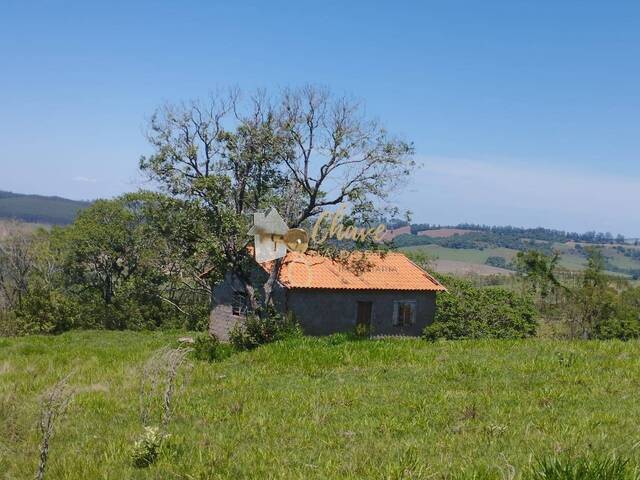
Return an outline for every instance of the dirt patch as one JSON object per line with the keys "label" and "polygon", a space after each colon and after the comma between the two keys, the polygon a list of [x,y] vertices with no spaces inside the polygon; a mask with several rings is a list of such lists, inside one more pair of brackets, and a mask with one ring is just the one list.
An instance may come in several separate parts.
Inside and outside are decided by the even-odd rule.
{"label": "dirt patch", "polygon": [[447,260],[437,260],[433,262],[434,268],[437,272],[457,275],[461,276],[473,274],[485,276],[488,275],[513,275],[512,271],[506,269],[485,265],[459,261]]}

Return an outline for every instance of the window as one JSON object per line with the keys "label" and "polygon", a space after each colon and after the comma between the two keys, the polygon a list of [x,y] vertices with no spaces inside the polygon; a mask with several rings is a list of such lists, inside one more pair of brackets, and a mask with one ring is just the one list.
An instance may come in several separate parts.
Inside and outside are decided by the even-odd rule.
{"label": "window", "polygon": [[416,310],[417,302],[414,300],[405,300],[401,301],[394,301],[394,305],[393,324],[397,326],[402,326],[411,325],[415,323],[416,315]]}
{"label": "window", "polygon": [[237,316],[245,316],[248,310],[248,305],[246,292],[241,292],[237,291],[233,293],[232,308],[232,315]]}

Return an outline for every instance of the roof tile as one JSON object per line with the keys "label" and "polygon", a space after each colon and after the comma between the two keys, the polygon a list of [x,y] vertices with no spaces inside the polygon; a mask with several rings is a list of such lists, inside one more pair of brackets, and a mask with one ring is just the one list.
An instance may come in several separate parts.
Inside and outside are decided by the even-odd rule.
{"label": "roof tile", "polygon": [[[358,274],[340,262],[313,252],[301,253],[290,252],[283,258],[283,263],[279,276],[280,283],[289,288],[330,289],[369,290],[402,290],[425,291],[443,291],[447,289],[430,275],[412,262],[403,253],[391,252],[383,254],[368,252],[363,257],[367,267]],[[270,271],[271,262],[260,264],[265,271]],[[353,260],[358,261],[360,257],[357,253]]]}

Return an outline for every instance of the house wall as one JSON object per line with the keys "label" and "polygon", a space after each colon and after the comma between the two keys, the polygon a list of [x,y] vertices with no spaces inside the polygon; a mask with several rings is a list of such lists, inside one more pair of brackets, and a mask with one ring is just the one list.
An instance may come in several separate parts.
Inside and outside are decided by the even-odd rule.
{"label": "house wall", "polygon": [[224,341],[228,340],[228,334],[238,321],[244,318],[240,316],[234,316],[232,313],[233,295],[235,291],[243,291],[242,284],[230,275],[227,275],[222,283],[216,286],[212,293],[212,299],[213,307],[210,313],[209,329],[209,333],[214,335]]}
{"label": "house wall", "polygon": [[[371,301],[373,305],[371,331],[373,335],[420,335],[425,326],[433,322],[436,308],[436,292],[408,291],[351,291],[345,290],[297,289],[286,292],[286,306],[293,312],[306,334],[313,335],[325,335],[338,332],[352,332],[356,326],[357,301]],[[415,324],[406,326],[393,326],[393,318],[394,302],[399,300],[413,300],[417,302]]]}
{"label": "house wall", "polygon": [[[209,324],[209,333],[213,334],[221,340],[226,341],[229,337],[229,333],[238,322],[244,320],[245,316],[233,315],[232,310],[234,292],[238,291],[243,292],[244,288],[242,282],[228,273],[224,280],[213,289],[212,296],[212,303],[213,307],[210,313]],[[272,296],[274,303],[278,308],[282,309],[284,304],[284,292],[282,287],[276,283],[273,288]],[[256,271],[252,277],[252,283],[255,285],[263,285],[268,278],[261,272]],[[260,297],[264,298],[264,291],[258,288],[255,293]]]}
{"label": "house wall", "polygon": [[[274,286],[273,297],[275,305],[282,311],[288,310],[292,311],[306,335],[327,335],[339,332],[353,332],[356,324],[357,308],[357,301],[372,301],[371,331],[373,335],[420,335],[425,326],[433,322],[436,308],[436,293],[420,291],[399,291],[377,290],[363,291],[312,289],[301,289],[285,290],[278,284]],[[232,314],[233,292],[244,290],[240,281],[228,275],[223,282],[214,289],[213,296],[214,307],[210,313],[209,332],[216,335],[220,340],[227,341],[230,330],[245,317]],[[416,300],[416,320],[414,324],[405,326],[393,325],[394,300]],[[253,284],[262,285],[267,277],[261,277]],[[257,291],[257,295],[263,295],[262,291]]]}

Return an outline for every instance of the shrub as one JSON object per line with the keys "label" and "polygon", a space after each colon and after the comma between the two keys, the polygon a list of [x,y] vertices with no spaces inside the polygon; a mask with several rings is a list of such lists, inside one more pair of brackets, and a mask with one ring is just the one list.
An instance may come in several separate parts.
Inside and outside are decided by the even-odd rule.
{"label": "shrub", "polygon": [[67,296],[55,290],[49,291],[35,287],[28,290],[23,299],[21,304],[16,310],[16,321],[19,334],[35,334],[62,333],[76,326],[79,316],[79,306]]}
{"label": "shrub", "polygon": [[490,256],[486,259],[485,264],[487,265],[507,269],[505,268],[509,268],[507,261],[504,257],[500,256]]}
{"label": "shrub", "polygon": [[356,339],[363,339],[370,338],[371,334],[371,327],[367,325],[362,323],[359,323],[355,326],[353,334]]}
{"label": "shrub", "polygon": [[221,343],[216,336],[204,334],[196,337],[193,346],[193,354],[195,358],[202,361],[213,362],[221,360],[230,356],[232,352],[232,347]]}
{"label": "shrub", "polygon": [[609,294],[610,301],[607,309],[600,309],[605,311],[608,315],[602,315],[595,324],[591,333],[591,338],[604,339],[613,339],[628,340],[640,337],[640,288],[629,288],[621,292],[618,296]]}
{"label": "shrub", "polygon": [[163,443],[169,435],[164,434],[156,427],[151,427],[147,426],[141,436],[135,442],[131,455],[133,465],[138,468],[144,468],[149,466],[154,463],[158,456],[162,447]]}
{"label": "shrub", "polygon": [[247,316],[243,322],[239,322],[230,332],[230,342],[237,350],[249,350],[261,345],[288,338],[298,337],[302,335],[301,329],[292,313],[284,314],[270,310]]}
{"label": "shrub", "polygon": [[424,337],[429,340],[443,339],[484,338],[523,338],[535,335],[537,323],[535,306],[530,298],[502,288],[488,288],[480,289],[473,286],[470,282],[452,277],[447,277],[442,280],[450,292],[441,294],[438,298],[435,321],[424,329]]}
{"label": "shrub", "polygon": [[20,332],[18,323],[14,313],[10,311],[5,311],[0,308],[0,337],[14,336],[19,334]]}
{"label": "shrub", "polygon": [[633,480],[640,478],[638,474],[631,471],[628,465],[628,461],[617,458],[601,458],[587,459],[583,458],[575,459],[563,459],[553,458],[540,461],[534,469],[529,477],[532,480]]}

